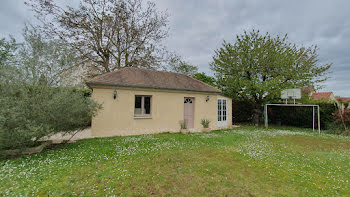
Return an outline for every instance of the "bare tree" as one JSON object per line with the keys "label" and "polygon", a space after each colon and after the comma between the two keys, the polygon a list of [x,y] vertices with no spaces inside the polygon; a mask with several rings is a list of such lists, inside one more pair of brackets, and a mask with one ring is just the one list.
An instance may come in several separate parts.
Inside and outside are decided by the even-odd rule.
{"label": "bare tree", "polygon": [[82,60],[93,62],[95,67],[102,72],[108,72],[125,67],[142,67],[151,68],[160,66],[165,59],[166,50],[162,44],[162,40],[168,36],[168,13],[157,11],[154,3],[149,1],[145,2],[142,0],[81,0],[79,6],[76,8],[69,6],[62,7],[58,5],[52,0],[29,0],[25,3],[29,5],[36,14],[37,19],[42,22],[42,30],[48,36],[61,39],[70,44],[79,54]]}

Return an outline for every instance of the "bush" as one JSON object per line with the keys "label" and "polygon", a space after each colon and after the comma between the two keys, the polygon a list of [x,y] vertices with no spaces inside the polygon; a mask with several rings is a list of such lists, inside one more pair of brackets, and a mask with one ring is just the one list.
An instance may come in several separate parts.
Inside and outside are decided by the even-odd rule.
{"label": "bush", "polygon": [[[312,128],[313,119],[312,111],[312,107],[297,107],[299,106],[294,107],[272,106],[268,106],[269,121],[270,123],[279,125],[292,126],[308,128]],[[322,129],[329,129],[333,121],[333,115],[337,109],[337,107],[334,103],[320,102],[310,102],[307,104],[314,104],[320,106],[320,123]],[[315,128],[317,128],[317,110],[315,107]]]}
{"label": "bush", "polygon": [[0,150],[22,148],[33,146],[40,138],[60,132],[70,132],[87,127],[91,121],[91,117],[96,113],[100,106],[94,102],[89,98],[85,97],[82,91],[76,91],[75,89],[62,87],[54,88],[42,85],[32,86],[28,86],[13,84],[0,84],[0,144]]}
{"label": "bush", "polygon": [[[269,123],[279,125],[301,127],[308,128],[312,128],[312,107],[297,107],[269,106],[268,109],[269,119]],[[247,101],[232,101],[232,119],[233,123],[244,123],[251,122],[252,120],[254,105],[254,103]],[[334,126],[332,125],[334,120],[333,115],[336,111],[339,108],[333,103],[306,100],[304,104],[314,104],[320,106],[320,115],[321,119],[320,121],[322,129],[329,129]],[[317,128],[317,113],[315,108],[315,116],[316,120],[315,125]],[[261,115],[261,121],[264,122],[264,114]],[[263,107],[261,109],[263,112]]]}
{"label": "bush", "polygon": [[203,128],[209,128],[209,123],[211,122],[207,119],[202,119],[201,122],[201,126],[202,124]]}
{"label": "bush", "polygon": [[92,92],[91,89],[84,88],[82,89],[78,89],[78,91],[80,91],[83,95],[85,97],[91,97]]}
{"label": "bush", "polygon": [[233,124],[236,123],[242,123],[251,122],[253,113],[254,105],[253,103],[246,101],[232,101],[232,120]]}
{"label": "bush", "polygon": [[333,116],[334,116],[334,123],[329,131],[335,134],[345,135],[349,136],[350,134],[350,129],[349,131],[350,123],[350,108],[345,108],[344,110],[340,109],[335,112]]}
{"label": "bush", "polygon": [[330,134],[341,135],[350,136],[350,132],[348,128],[347,131],[342,124],[336,123],[332,122],[334,123],[332,123],[328,125],[328,130],[327,128],[326,133]]}
{"label": "bush", "polygon": [[181,121],[179,122],[180,126],[180,129],[187,129],[186,122],[185,121]]}
{"label": "bush", "polygon": [[334,114],[335,123],[341,124],[350,125],[350,108],[347,108],[343,110],[340,109],[338,110]]}

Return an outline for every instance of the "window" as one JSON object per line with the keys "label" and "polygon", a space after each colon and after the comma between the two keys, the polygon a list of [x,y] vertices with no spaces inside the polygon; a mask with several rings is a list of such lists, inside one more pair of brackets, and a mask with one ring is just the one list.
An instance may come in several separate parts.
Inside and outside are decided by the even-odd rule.
{"label": "window", "polygon": [[218,106],[217,104],[218,108],[217,115],[219,123],[221,121],[226,121],[227,119],[227,103],[226,99],[219,99],[217,100],[218,104],[217,102]]}
{"label": "window", "polygon": [[223,103],[221,101],[223,100],[219,99],[218,100],[218,112],[217,110],[218,114],[218,121],[222,121],[221,112],[221,105],[222,107],[221,103]]}
{"label": "window", "polygon": [[226,113],[226,100],[222,100],[223,103],[222,108],[223,106],[222,112],[223,110],[222,114],[223,113],[222,117],[223,121],[226,121],[227,116]]}
{"label": "window", "polygon": [[142,116],[151,116],[151,96],[135,96],[135,104],[134,115],[139,117]]}
{"label": "window", "polygon": [[192,99],[190,98],[185,98],[184,103],[193,103]]}

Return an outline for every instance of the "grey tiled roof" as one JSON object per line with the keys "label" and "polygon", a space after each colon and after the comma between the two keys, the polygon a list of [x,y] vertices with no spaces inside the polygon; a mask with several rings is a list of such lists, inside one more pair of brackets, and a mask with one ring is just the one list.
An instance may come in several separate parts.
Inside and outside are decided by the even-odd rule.
{"label": "grey tiled roof", "polygon": [[219,89],[213,87],[203,82],[183,74],[161,71],[145,69],[126,67],[113,72],[102,74],[91,79],[86,82],[87,85],[95,85],[124,86],[131,87],[154,88],[160,89],[181,90],[190,91],[209,92],[222,93]]}

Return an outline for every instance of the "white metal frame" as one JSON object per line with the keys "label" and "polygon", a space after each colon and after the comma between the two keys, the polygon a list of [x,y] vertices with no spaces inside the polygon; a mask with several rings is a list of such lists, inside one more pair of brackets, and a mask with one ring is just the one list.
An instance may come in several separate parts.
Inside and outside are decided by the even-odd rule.
{"label": "white metal frame", "polygon": [[317,107],[318,121],[318,131],[320,135],[320,110],[319,105],[315,105],[299,104],[265,104],[264,110],[265,120],[265,127],[268,128],[268,115],[267,110],[268,106],[287,106],[294,107],[298,106],[303,107],[312,107],[313,109],[313,131],[315,131],[315,107]]}

